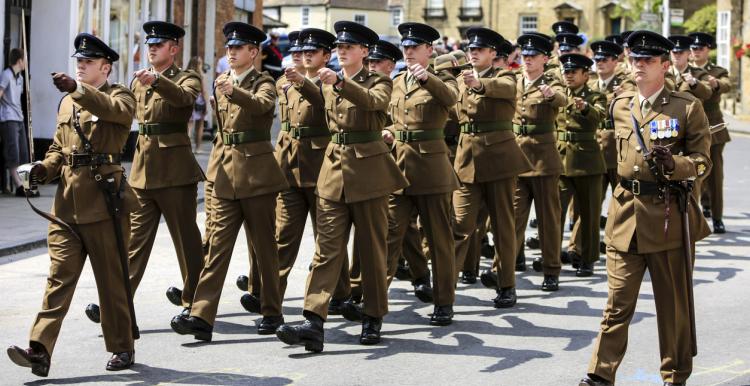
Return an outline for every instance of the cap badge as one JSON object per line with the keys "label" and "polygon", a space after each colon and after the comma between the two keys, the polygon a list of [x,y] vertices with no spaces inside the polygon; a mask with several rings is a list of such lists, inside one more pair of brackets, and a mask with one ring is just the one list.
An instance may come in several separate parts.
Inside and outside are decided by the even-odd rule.
{"label": "cap badge", "polygon": [[233,39],[237,39],[238,36],[237,31],[233,31],[231,38]]}
{"label": "cap badge", "polygon": [[648,44],[646,42],[646,38],[645,34],[642,38],[642,45],[646,46],[644,45]]}
{"label": "cap badge", "polygon": [[79,48],[81,49],[85,49],[86,47],[86,38],[83,38],[81,41]]}
{"label": "cap badge", "polygon": [[156,34],[155,27],[152,27],[151,32],[152,35],[155,35]]}

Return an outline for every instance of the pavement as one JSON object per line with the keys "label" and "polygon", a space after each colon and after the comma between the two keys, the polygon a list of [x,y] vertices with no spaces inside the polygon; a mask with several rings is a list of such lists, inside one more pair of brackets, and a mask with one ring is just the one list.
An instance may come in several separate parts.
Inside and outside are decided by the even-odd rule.
{"label": "pavement", "polygon": [[[381,344],[361,347],[357,342],[360,326],[333,315],[326,324],[326,351],[316,355],[305,353],[301,347],[286,347],[273,336],[257,336],[255,326],[261,317],[246,312],[239,303],[241,292],[234,287],[235,276],[248,272],[247,247],[244,232],[240,232],[225,283],[212,343],[201,343],[171,331],[168,320],[181,310],[168,303],[163,292],[181,279],[167,228],[161,225],[146,274],[134,299],[142,337],[136,344],[136,366],[119,374],[104,371],[107,356],[99,327],[87,321],[82,309],[98,297],[90,265],[86,264],[57,343],[49,378],[38,378],[0,356],[0,383],[37,385],[98,384],[154,385],[161,384],[200,385],[318,385],[421,384],[574,385],[585,374],[607,297],[606,272],[602,262],[592,278],[576,278],[571,267],[565,267],[561,276],[561,290],[552,294],[539,291],[542,275],[531,270],[517,275],[519,302],[515,308],[500,310],[492,307],[493,292],[478,285],[458,285],[453,326],[433,327],[427,323],[432,306],[417,301],[408,282],[395,280],[390,290],[390,312],[385,319]],[[713,235],[698,243],[694,278],[699,354],[695,359],[690,385],[750,385],[750,344],[747,284],[750,280],[750,170],[743,150],[750,145],[750,136],[736,133],[725,151],[727,235]],[[38,312],[49,268],[49,257],[44,248],[25,249],[0,256],[0,291],[7,299],[0,317],[0,345],[27,345],[29,328]],[[629,335],[628,351],[618,371],[618,385],[660,385],[658,340],[652,288],[646,275]],[[0,197],[0,251],[24,242],[45,235],[46,223],[30,211],[23,199]],[[297,261],[291,274],[283,310],[287,322],[300,322],[307,267],[315,250],[309,221]],[[55,187],[45,187],[37,205],[48,210]],[[729,127],[750,129],[750,123],[735,121]],[[197,221],[202,230],[205,215],[201,205]],[[529,262],[539,251],[527,251]],[[484,258],[481,265],[489,268],[490,261]]]}

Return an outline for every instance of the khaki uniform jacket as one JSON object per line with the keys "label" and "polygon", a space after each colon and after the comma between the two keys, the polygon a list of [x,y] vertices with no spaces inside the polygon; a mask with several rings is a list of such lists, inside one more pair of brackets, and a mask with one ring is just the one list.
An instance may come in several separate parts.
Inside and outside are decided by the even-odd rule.
{"label": "khaki uniform jacket", "polygon": [[711,97],[712,93],[708,81],[709,74],[700,68],[688,65],[685,72],[689,72],[694,78],[698,80],[694,86],[690,86],[688,82],[687,83],[681,75],[678,79],[675,73],[675,68],[671,66],[665,75],[665,87],[669,90],[688,92],[700,100],[704,101]]}
{"label": "khaki uniform jacket", "polygon": [[[531,165],[517,144],[512,130],[502,130],[475,134],[465,133],[460,134],[454,166],[459,179],[462,183],[481,183],[514,177],[531,169]],[[465,84],[462,76],[458,76],[459,101],[456,107],[460,124],[475,123],[504,123],[511,122],[515,113],[516,95],[516,75],[512,70],[491,69],[479,79],[482,86],[478,92]]]}
{"label": "khaki uniform jacket", "polygon": [[[649,169],[643,157],[643,151],[633,130],[633,116],[642,132],[644,142],[649,149],[655,144],[668,145],[673,144],[670,150],[674,156],[675,166],[671,179],[677,181],[702,177],[709,171],[711,164],[709,157],[710,138],[707,119],[699,101],[689,93],[669,91],[665,88],[656,99],[651,111],[645,118],[641,116],[637,92],[625,92],[613,101],[613,115],[618,145],[618,173],[623,179],[655,182],[656,178]],[[664,232],[665,202],[656,195],[646,195],[636,196],[619,185],[614,190],[608,213],[608,220],[605,231],[605,242],[619,251],[628,251],[632,237],[637,236],[637,253],[653,253],[682,247],[681,217],[675,196],[671,196],[669,224],[666,238]],[[690,195],[689,215],[691,238],[696,241],[706,237],[710,231],[697,203],[694,195]],[[677,137],[655,139],[651,137],[649,122],[676,119],[679,125]]]}
{"label": "khaki uniform jacket", "polygon": [[[408,182],[401,173],[389,151],[389,147],[381,140],[341,145],[332,142],[327,146],[317,185],[316,194],[327,200],[350,203],[358,202],[386,196],[407,186]],[[381,133],[385,126],[388,106],[392,89],[392,81],[388,76],[375,72],[369,72],[363,68],[358,74],[344,80],[341,89],[336,89],[331,85],[323,85],[323,91],[328,127],[331,133],[361,132],[365,131]]]}
{"label": "khaki uniform jacket", "polygon": [[[270,141],[262,141],[241,143],[229,146],[220,141],[215,141],[212,157],[218,157],[218,165],[214,164],[214,168],[209,167],[208,179],[214,182],[213,195],[223,199],[240,199],[272,193],[287,189],[289,186],[273,154],[273,148]],[[260,133],[269,133],[273,122],[276,94],[273,79],[266,74],[262,74],[253,69],[239,85],[235,85],[230,97],[215,91],[217,115],[219,134],[252,131]],[[223,73],[220,77],[230,76]]]}
{"label": "khaki uniform jacket", "polygon": [[[424,83],[417,81],[407,89],[407,73],[403,72],[395,77],[389,108],[393,131],[443,130],[449,117],[449,111],[453,109],[458,99],[458,91],[456,79],[445,70],[437,74],[430,67],[428,77]],[[408,142],[394,141],[393,153],[398,167],[409,182],[409,186],[403,190],[403,194],[412,195],[434,194],[451,192],[459,187],[458,180],[450,162],[449,155],[450,151],[443,138]]]}
{"label": "khaki uniform jacket", "polygon": [[[557,120],[557,129],[561,132],[582,133],[592,133],[596,139],[596,133],[606,115],[606,98],[603,94],[591,90],[586,84],[577,92],[567,89],[567,105],[561,110]],[[557,145],[563,165],[563,175],[573,177],[604,174],[606,170],[606,165],[601,148],[596,141],[566,141],[558,139]],[[587,106],[581,111],[575,110],[574,97],[582,98],[587,102]]]}
{"label": "khaki uniform jacket", "polygon": [[[567,99],[563,86],[552,76],[545,72],[525,90],[525,79],[523,75],[518,76],[516,87],[516,96],[515,115],[512,123],[519,125],[554,124],[560,108],[566,105]],[[532,170],[519,176],[523,177],[530,177],[556,175],[560,175],[563,170],[562,163],[556,147],[556,134],[554,130],[552,132],[536,135],[520,135],[516,136],[517,143],[532,165]],[[544,98],[539,87],[543,83],[549,85],[556,93],[549,99]]]}
{"label": "khaki uniform jacket", "polygon": [[[703,102],[705,114],[708,118],[710,125],[715,125],[724,122],[723,117],[719,103],[721,102],[721,94],[731,91],[731,83],[727,70],[710,62],[708,62],[703,69],[710,75],[716,78],[719,84],[717,89],[713,89],[711,97]],[[712,144],[724,144],[731,140],[728,130],[724,129],[712,134]]]}
{"label": "khaki uniform jacket", "polygon": [[[290,185],[294,187],[312,187],[316,185],[326,149],[330,140],[330,135],[306,138],[295,139],[287,131],[281,131],[278,136],[276,147],[276,158]],[[300,85],[293,85],[286,83],[280,91],[284,94],[279,98],[287,101],[287,109],[286,113],[291,127],[296,128],[302,127],[309,128],[327,128],[327,123],[325,117],[325,102],[321,90],[321,84],[319,80],[314,83],[308,78]]]}
{"label": "khaki uniform jacket", "polygon": [[610,127],[605,127],[605,123],[609,121],[609,107],[615,96],[615,88],[620,87],[620,92],[629,91],[633,91],[637,88],[633,80],[621,69],[617,68],[613,77],[604,89],[601,89],[598,79],[592,79],[589,83],[589,88],[593,91],[605,94],[607,100],[606,105],[605,117],[602,121],[602,126],[598,134],[598,141],[604,156],[607,169],[613,169],[617,167],[617,156],[615,134],[614,128],[610,125]]}
{"label": "khaki uniform jacket", "polygon": [[[85,152],[84,146],[74,128],[74,108],[79,114],[78,118],[82,131],[91,143],[93,153],[120,154],[127,140],[135,109],[135,100],[132,93],[123,85],[106,83],[98,89],[83,83],[78,83],[83,89],[83,93],[73,92],[63,98],[58,109],[57,126],[53,141],[42,162],[46,173],[44,182],[49,184],[54,178],[60,177],[51,213],[68,223],[87,224],[111,219],[104,199],[104,195],[94,178],[97,173],[104,177],[113,176],[121,184],[124,170],[121,165],[102,165],[94,172],[87,165],[72,169],[65,158],[75,151],[81,153]],[[131,187],[126,187],[123,193],[123,213],[128,213],[140,207]]]}
{"label": "khaki uniform jacket", "polygon": [[139,123],[177,123],[185,125],[185,132],[150,136],[139,135],[138,138],[129,179],[131,186],[141,189],[154,189],[192,184],[204,180],[204,175],[192,152],[191,141],[187,131],[187,124],[191,117],[195,100],[201,91],[201,77],[191,69],[183,71],[174,65],[161,73],[156,86],[145,86],[136,80],[132,81],[131,88],[137,101],[136,118]]}

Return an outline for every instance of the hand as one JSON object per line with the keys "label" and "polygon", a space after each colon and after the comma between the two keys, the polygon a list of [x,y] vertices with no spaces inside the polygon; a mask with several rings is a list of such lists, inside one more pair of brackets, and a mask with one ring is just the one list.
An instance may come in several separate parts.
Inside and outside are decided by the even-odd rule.
{"label": "hand", "polygon": [[470,87],[476,89],[477,89],[482,85],[479,81],[475,76],[473,70],[464,70],[462,73],[463,79],[465,84]]}
{"label": "hand", "polygon": [[428,71],[418,63],[416,63],[408,67],[412,75],[417,79],[424,82],[428,79]]}
{"label": "hand", "polygon": [[319,78],[323,84],[331,85],[335,85],[339,81],[336,72],[328,68],[323,68],[319,69],[317,73]]}
{"label": "hand", "polygon": [[545,84],[540,84],[539,88],[544,98],[548,99],[554,96],[554,91],[550,86]]}
{"label": "hand", "polygon": [[296,69],[292,67],[288,67],[284,70],[286,78],[289,82],[296,84],[301,84],[304,80],[304,78]]}
{"label": "hand", "polygon": [[713,76],[709,75],[708,80],[710,85],[712,89],[716,89],[719,87],[718,80]]}
{"label": "hand", "polygon": [[213,95],[209,98],[209,102],[211,106],[212,110],[216,111],[216,101]]}
{"label": "hand", "polygon": [[583,99],[579,97],[574,97],[574,105],[576,110],[581,111],[585,109],[587,107],[588,103]]}
{"label": "hand", "polygon": [[66,74],[62,73],[53,73],[52,76],[54,85],[59,91],[64,92],[71,93],[77,90],[77,82],[72,78]]}
{"label": "hand", "polygon": [[616,86],[614,86],[613,89],[614,96],[618,96],[623,90],[623,87],[620,85]]}
{"label": "hand", "polygon": [[385,143],[391,145],[394,141],[394,136],[389,130],[385,130],[385,129],[381,131],[382,137]]}
{"label": "hand", "polygon": [[697,80],[696,78],[692,76],[692,74],[688,72],[689,73],[682,74],[682,76],[685,80],[690,86],[694,86],[697,82]]}
{"label": "hand", "polygon": [[155,82],[157,78],[156,74],[149,69],[142,69],[135,72],[134,76],[142,85],[147,86],[151,86]]}
{"label": "hand", "polygon": [[675,164],[673,156],[669,147],[661,145],[654,145],[652,148],[652,152],[653,156],[657,163],[661,165],[663,171],[667,172],[671,172],[675,169]]}
{"label": "hand", "polygon": [[233,92],[233,88],[234,88],[232,80],[228,76],[224,76],[216,80],[216,89],[224,95],[227,96],[231,96]]}

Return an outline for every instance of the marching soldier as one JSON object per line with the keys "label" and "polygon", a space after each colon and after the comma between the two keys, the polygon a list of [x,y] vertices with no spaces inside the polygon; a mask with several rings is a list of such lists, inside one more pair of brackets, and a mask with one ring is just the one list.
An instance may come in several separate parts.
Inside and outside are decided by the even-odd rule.
{"label": "marching soldier", "polygon": [[560,175],[563,169],[559,154],[555,145],[555,122],[559,109],[565,105],[567,100],[561,84],[549,73],[544,72],[544,65],[552,48],[549,39],[537,34],[525,34],[518,38],[524,63],[523,76],[519,77],[517,84],[516,110],[513,122],[517,143],[533,166],[532,170],[519,175],[514,204],[517,260],[524,261],[523,246],[524,233],[532,201],[534,204],[542,253],[544,277],[541,290],[553,291],[558,288],[558,278],[560,270],[561,210],[558,184]]}
{"label": "marching soldier", "polygon": [[689,182],[704,175],[710,167],[709,153],[710,139],[707,120],[700,102],[690,93],[666,90],[663,76],[669,69],[669,53],[673,45],[668,39],[649,31],[636,31],[628,38],[637,91],[617,95],[611,108],[618,144],[618,173],[621,179],[610,205],[605,237],[607,243],[608,299],[600,330],[586,377],[580,381],[580,385],[612,385],[627,346],[628,325],[634,313],[644,272],[648,269],[653,287],[661,356],[661,375],[665,385],[684,385],[692,370],[692,358],[696,353],[692,298],[692,245],[709,234],[708,226],[701,215],[695,198],[689,191]]}
{"label": "marching soldier", "polygon": [[[704,109],[711,126],[719,125],[724,123],[722,112],[719,104],[721,100],[721,94],[726,93],[731,89],[731,84],[727,70],[709,61],[709,50],[716,48],[714,37],[705,33],[697,32],[688,35],[692,39],[691,50],[694,60],[693,65],[704,69],[709,75],[708,81],[712,92],[711,97],[703,102]],[[710,156],[713,167],[702,185],[704,189],[702,199],[705,215],[712,218],[714,233],[722,234],[726,232],[723,220],[723,182],[724,178],[723,163],[723,151],[725,144],[731,140],[728,130],[724,128],[711,134],[711,152]]]}
{"label": "marching soldier", "polygon": [[258,325],[258,334],[272,334],[283,321],[279,288],[279,257],[274,237],[276,193],[289,188],[288,184],[273,154],[273,148],[269,142],[276,98],[273,78],[258,72],[253,66],[260,44],[266,37],[265,33],[250,25],[240,22],[231,22],[224,25],[223,32],[226,37],[231,72],[218,77],[215,83],[216,107],[221,140],[213,150],[220,160],[215,172],[211,202],[213,227],[208,244],[208,255],[196,289],[191,313],[176,315],[171,322],[172,329],[179,334],[189,334],[199,340],[210,341],[223,285],[238,232],[243,223],[248,227],[259,270],[262,320]]}
{"label": "marching soldier", "polygon": [[[131,213],[131,232],[129,248],[129,266],[131,287],[135,293],[145,272],[162,215],[163,215],[173,240],[183,281],[183,289],[171,287],[166,291],[169,301],[187,310],[191,307],[193,295],[203,264],[200,232],[196,224],[197,196],[197,183],[205,178],[191,150],[191,144],[187,129],[195,100],[201,91],[201,80],[198,73],[178,68],[174,62],[179,50],[179,40],[186,33],[180,26],[160,21],[151,21],[144,24],[150,68],[136,71],[130,88],[137,100],[136,118],[139,122],[139,134],[129,180],[138,198],[140,208]],[[87,315],[92,321],[99,322],[99,308],[91,303],[86,310]]]}
{"label": "marching soldier", "polygon": [[454,232],[456,241],[456,267],[463,267],[472,237],[477,227],[481,208],[485,204],[494,232],[495,260],[493,264],[498,274],[486,272],[482,276],[493,275],[492,280],[498,294],[493,302],[495,307],[502,308],[512,307],[516,303],[515,288],[514,257],[515,248],[513,215],[513,195],[516,185],[516,178],[519,174],[530,170],[531,166],[514,140],[511,122],[515,107],[516,87],[516,77],[512,71],[493,68],[492,61],[504,40],[501,35],[489,29],[478,27],[467,30],[472,69],[463,71],[458,79],[459,93],[458,112],[461,132],[454,167],[462,186],[453,195],[455,222]]}
{"label": "marching soldier", "polygon": [[394,274],[411,218],[414,214],[418,215],[426,237],[432,263],[434,311],[430,320],[431,325],[448,325],[452,323],[455,294],[455,266],[451,219],[451,194],[459,185],[449,160],[449,150],[445,143],[443,130],[450,111],[456,103],[458,94],[455,78],[448,72],[437,73],[429,65],[433,49],[432,42],[440,38],[439,32],[426,24],[414,23],[401,23],[398,27],[401,38],[401,45],[406,59],[407,71],[395,77],[389,108],[393,125],[383,133],[384,141],[393,145],[393,153],[398,167],[410,183],[408,187],[391,195],[389,199],[388,232],[388,276]]}
{"label": "marching soldier", "polygon": [[672,65],[666,75],[666,87],[671,90],[682,91],[688,92],[703,102],[712,96],[712,92],[708,82],[709,74],[702,69],[689,64],[690,48],[691,41],[690,37],[682,35],[672,35],[667,38],[675,45],[671,51],[671,57]]}
{"label": "marching soldier", "polygon": [[337,21],[334,26],[337,36],[336,44],[342,71],[338,73],[326,68],[318,70],[326,108],[326,117],[332,137],[326,151],[317,186],[317,245],[312,270],[308,276],[303,313],[306,319],[303,324],[294,326],[283,324],[276,332],[278,338],[286,344],[303,344],[308,351],[320,352],[323,348],[323,325],[327,315],[329,300],[347,258],[345,253],[351,227],[355,227],[354,244],[360,246],[359,255],[362,272],[363,303],[361,344],[375,344],[379,342],[383,316],[387,313],[387,283],[386,274],[388,199],[389,194],[409,185],[402,175],[381,136],[386,120],[386,112],[392,88],[392,81],[388,76],[367,71],[362,64],[368,53],[368,47],[376,43],[379,38],[375,32],[360,24],[348,21]]}
{"label": "marching soldier", "polygon": [[591,90],[587,84],[589,70],[593,64],[592,60],[582,54],[565,54],[560,57],[565,79],[567,95],[567,105],[562,108],[557,120],[557,145],[563,165],[563,172],[560,180],[561,220],[564,216],[571,198],[576,200],[579,216],[578,220],[580,237],[580,259],[576,274],[580,277],[593,275],[593,265],[599,258],[599,220],[602,202],[601,179],[607,168],[597,138],[597,130],[601,127],[606,111],[606,98],[603,94]]}
{"label": "marching soldier", "polygon": [[106,349],[114,353],[105,368],[111,371],[128,369],[134,362],[134,336],[137,332],[128,279],[126,246],[129,238],[130,212],[138,208],[138,201],[123,177],[124,170],[120,164],[121,152],[127,140],[136,106],[134,95],[124,86],[106,82],[113,64],[120,56],[98,38],[87,33],[80,33],[74,40],[77,75],[75,80],[63,73],[53,74],[53,84],[65,94],[58,109],[57,128],[54,139],[43,161],[34,165],[30,172],[36,181],[48,183],[60,177],[52,211],[54,221],[49,224],[48,243],[51,265],[42,307],[31,329],[29,348],[9,347],[7,353],[14,363],[23,367],[30,367],[33,374],[46,378],[59,332],[73,297],[76,286],[88,255],[95,276],[101,309],[101,323]]}

